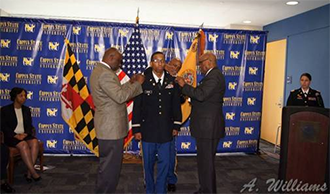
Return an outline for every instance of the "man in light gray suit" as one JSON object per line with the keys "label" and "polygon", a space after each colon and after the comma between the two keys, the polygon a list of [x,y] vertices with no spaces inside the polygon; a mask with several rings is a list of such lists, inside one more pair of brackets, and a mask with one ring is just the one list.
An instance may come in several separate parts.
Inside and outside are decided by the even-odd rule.
{"label": "man in light gray suit", "polygon": [[134,75],[128,83],[121,85],[119,79],[116,74],[121,64],[122,56],[116,48],[110,48],[105,51],[102,62],[97,63],[90,77],[90,83],[91,91],[95,107],[95,112],[94,121],[99,147],[99,166],[96,184],[96,193],[114,193],[119,180],[121,168],[123,152],[123,143],[128,131],[128,119],[126,106],[126,102],[136,96],[142,93],[142,89],[141,85],[144,81],[144,75]]}

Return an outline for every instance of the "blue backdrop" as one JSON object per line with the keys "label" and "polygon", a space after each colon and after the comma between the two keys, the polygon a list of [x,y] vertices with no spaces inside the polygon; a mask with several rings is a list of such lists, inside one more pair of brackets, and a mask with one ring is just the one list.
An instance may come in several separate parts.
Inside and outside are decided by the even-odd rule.
{"label": "blue backdrop", "polygon": [[[60,102],[60,95],[65,54],[64,37],[68,38],[87,82],[94,66],[102,57],[104,50],[109,47],[115,47],[122,51],[133,31],[134,24],[94,22],[16,18],[1,17],[0,28],[1,26],[0,81],[1,85],[0,89],[1,107],[10,103],[9,91],[13,86],[24,87],[28,92],[28,98],[26,105],[31,108],[34,125],[39,139],[45,142],[45,152],[56,154],[89,154],[84,145],[74,139],[72,132],[61,117]],[[224,100],[224,112],[226,120],[226,137],[221,140],[218,147],[218,152],[247,152],[252,153],[257,151],[260,133],[260,125],[266,40],[266,32],[260,31],[227,30],[215,29],[204,29],[206,41],[206,52],[213,52],[217,57],[219,67],[225,76],[226,82],[226,92]],[[156,51],[164,51],[167,61],[174,57],[178,57],[183,61],[198,29],[190,28],[149,25],[140,25],[142,41],[146,51],[148,62],[152,53]],[[179,153],[195,153],[195,140],[190,136],[189,119],[182,127],[177,140],[177,148]],[[134,141],[127,149],[135,152],[138,148],[138,144]],[[198,80],[202,79],[200,74]]]}

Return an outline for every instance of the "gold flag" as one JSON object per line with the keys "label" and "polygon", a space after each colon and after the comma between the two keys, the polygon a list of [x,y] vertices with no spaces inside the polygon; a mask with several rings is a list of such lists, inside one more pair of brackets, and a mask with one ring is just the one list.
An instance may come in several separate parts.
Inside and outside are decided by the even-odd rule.
{"label": "gold flag", "polygon": [[[187,84],[192,85],[190,86],[196,87],[197,83],[197,70],[198,56],[203,53],[204,43],[204,37],[205,39],[204,33],[201,29],[198,33],[196,38],[194,39],[192,44],[183,63],[182,67],[178,73],[178,76],[183,77]],[[191,104],[190,104],[187,99],[181,106],[182,114],[182,123],[183,123],[187,120],[190,115],[191,111]]]}

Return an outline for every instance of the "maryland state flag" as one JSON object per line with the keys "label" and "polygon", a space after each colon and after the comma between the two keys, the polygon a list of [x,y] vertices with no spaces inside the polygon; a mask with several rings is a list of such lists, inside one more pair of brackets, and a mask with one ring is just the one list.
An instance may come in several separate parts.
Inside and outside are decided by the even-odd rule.
{"label": "maryland state flag", "polygon": [[[197,83],[197,72],[198,58],[203,54],[205,47],[205,35],[202,29],[200,29],[195,38],[192,44],[182,65],[182,67],[178,73],[178,76],[183,77],[187,84],[192,85],[190,86],[196,87]],[[190,102],[187,100],[181,105],[182,115],[182,123],[183,123],[187,120],[190,115],[191,111],[191,106]]]}
{"label": "maryland state flag", "polygon": [[88,149],[89,149],[97,156],[99,155],[98,148],[98,142],[96,136],[96,132],[94,126],[94,122],[93,115],[94,117],[95,108],[84,77],[77,63],[75,56],[70,47],[69,42],[66,38],[65,40],[66,48],[67,46],[65,57],[65,63],[63,71],[63,77],[61,95],[61,110],[62,116],[66,123],[68,124],[80,141],[84,143]]}

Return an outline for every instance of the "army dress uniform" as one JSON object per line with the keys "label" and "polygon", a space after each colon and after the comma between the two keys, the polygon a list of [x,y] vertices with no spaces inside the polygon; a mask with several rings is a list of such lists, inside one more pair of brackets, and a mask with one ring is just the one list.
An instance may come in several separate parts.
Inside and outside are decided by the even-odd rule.
{"label": "army dress uniform", "polygon": [[310,107],[308,106],[317,107],[324,107],[324,105],[322,97],[320,92],[311,88],[310,87],[306,94],[301,88],[298,89],[294,90],[291,91],[291,92],[287,102],[287,106],[305,106]]}
{"label": "army dress uniform", "polygon": [[[173,137],[170,148],[170,162],[169,171],[167,179],[168,187],[168,191],[173,192],[177,191],[176,190],[176,185],[178,181],[178,178],[176,170],[177,168],[177,152],[176,143],[177,137]],[[180,95],[180,103],[181,105],[185,103],[186,99],[186,96],[183,95],[180,87],[179,91]]]}
{"label": "army dress uniform", "polygon": [[[151,68],[148,68],[144,73],[145,77],[145,81],[142,86],[143,90],[143,93],[134,99],[133,116],[132,123],[133,133],[142,133],[142,147],[144,167],[145,174],[146,192],[149,193],[166,193],[166,182],[169,166],[170,145],[173,138],[172,133],[173,129],[178,130],[180,129],[182,118],[180,100],[179,87],[175,82],[174,78],[165,71],[161,79],[154,75]],[[157,179],[155,184],[154,182],[154,164],[156,160],[156,154],[158,154],[157,166]]]}

